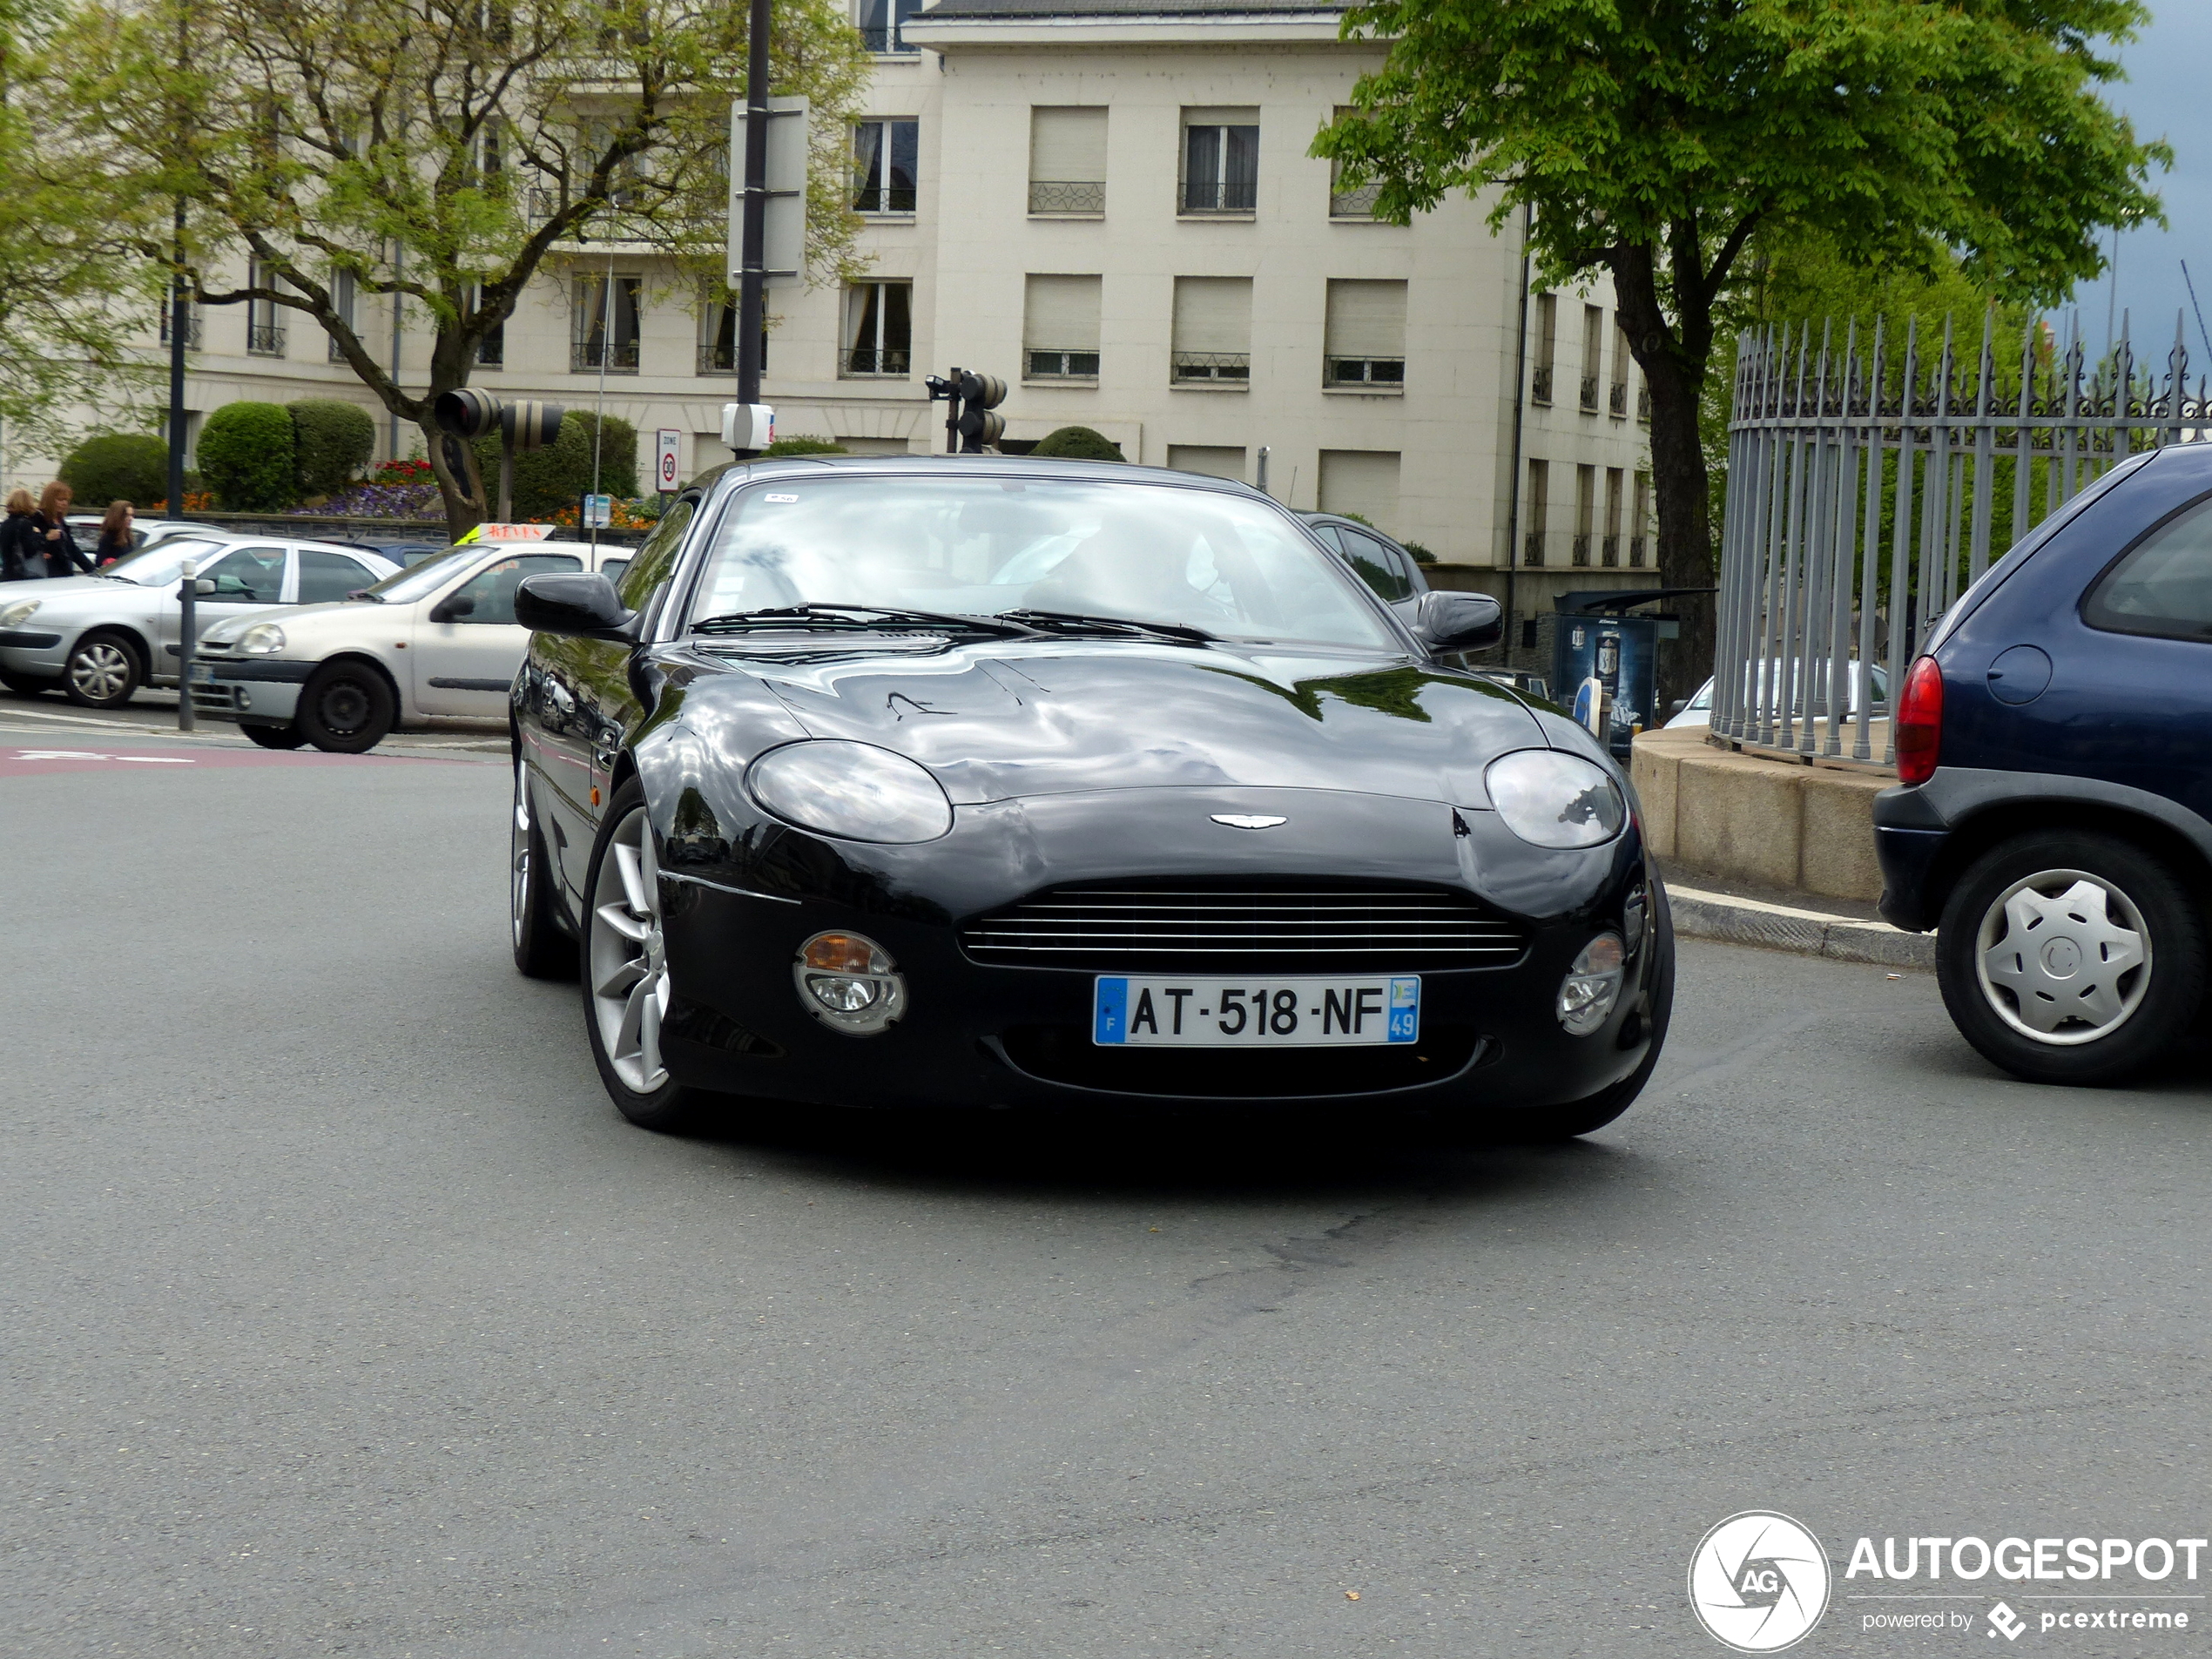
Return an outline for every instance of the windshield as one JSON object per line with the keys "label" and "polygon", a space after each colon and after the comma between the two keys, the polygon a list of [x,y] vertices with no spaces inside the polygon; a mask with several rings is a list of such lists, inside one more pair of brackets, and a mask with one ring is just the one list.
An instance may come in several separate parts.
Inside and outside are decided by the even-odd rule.
{"label": "windshield", "polygon": [[1223,638],[1324,644],[1383,651],[1403,649],[1350,577],[1278,510],[1228,495],[1158,484],[979,478],[848,476],[780,480],[745,490],[716,534],[692,620],[801,604],[860,605],[985,617],[1031,610],[1194,628]]}
{"label": "windshield", "polygon": [[425,597],[454,576],[466,561],[483,556],[487,550],[480,545],[455,546],[408,567],[363,590],[368,597],[387,603],[406,604]]}
{"label": "windshield", "polygon": [[117,560],[98,573],[103,576],[118,577],[143,585],[158,586],[181,579],[182,564],[187,558],[204,563],[226,544],[183,536],[170,536]]}

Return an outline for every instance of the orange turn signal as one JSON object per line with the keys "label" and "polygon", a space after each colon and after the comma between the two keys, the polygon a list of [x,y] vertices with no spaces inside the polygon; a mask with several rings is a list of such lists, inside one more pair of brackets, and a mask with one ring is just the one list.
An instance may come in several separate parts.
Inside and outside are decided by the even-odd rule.
{"label": "orange turn signal", "polygon": [[871,942],[862,937],[838,933],[826,933],[808,941],[801,954],[806,967],[820,971],[856,974],[869,974],[876,952]]}

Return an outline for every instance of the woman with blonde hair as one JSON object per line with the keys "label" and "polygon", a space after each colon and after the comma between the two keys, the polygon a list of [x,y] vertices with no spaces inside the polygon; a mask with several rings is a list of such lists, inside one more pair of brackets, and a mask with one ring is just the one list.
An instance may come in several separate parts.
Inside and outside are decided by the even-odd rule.
{"label": "woman with blonde hair", "polygon": [[38,509],[30,521],[35,547],[42,553],[49,577],[66,577],[78,573],[91,574],[95,567],[78,546],[65,520],[74,494],[68,483],[57,480],[46,484],[39,498]]}
{"label": "woman with blonde hair", "polygon": [[30,527],[35,504],[28,489],[19,487],[9,494],[5,502],[5,520],[0,523],[0,581],[13,582],[44,576],[43,557],[34,553]]}

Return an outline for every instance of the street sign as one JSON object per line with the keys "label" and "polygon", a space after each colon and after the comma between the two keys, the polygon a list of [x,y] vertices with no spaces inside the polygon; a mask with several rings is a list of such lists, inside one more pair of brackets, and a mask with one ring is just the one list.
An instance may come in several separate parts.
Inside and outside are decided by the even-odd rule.
{"label": "street sign", "polygon": [[657,489],[662,493],[671,493],[679,487],[680,481],[678,452],[681,437],[679,429],[661,428],[657,430],[657,452],[656,470]]}
{"label": "street sign", "polygon": [[611,521],[612,496],[605,494],[583,496],[583,503],[582,527],[587,529],[610,528]]}
{"label": "street sign", "polygon": [[[806,253],[806,196],[811,119],[809,99],[772,97],[769,100],[763,266],[769,285],[803,281],[807,274]],[[742,241],[745,106],[738,102],[732,109],[727,280],[733,290],[738,286],[743,266]]]}

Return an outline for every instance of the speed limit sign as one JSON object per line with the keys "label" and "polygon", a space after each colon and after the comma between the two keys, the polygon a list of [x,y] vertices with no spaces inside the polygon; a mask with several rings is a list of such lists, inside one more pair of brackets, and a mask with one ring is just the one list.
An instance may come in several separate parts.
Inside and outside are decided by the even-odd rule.
{"label": "speed limit sign", "polygon": [[681,435],[678,429],[663,428],[657,430],[657,453],[656,473],[658,490],[664,493],[674,492],[680,484],[678,450]]}

